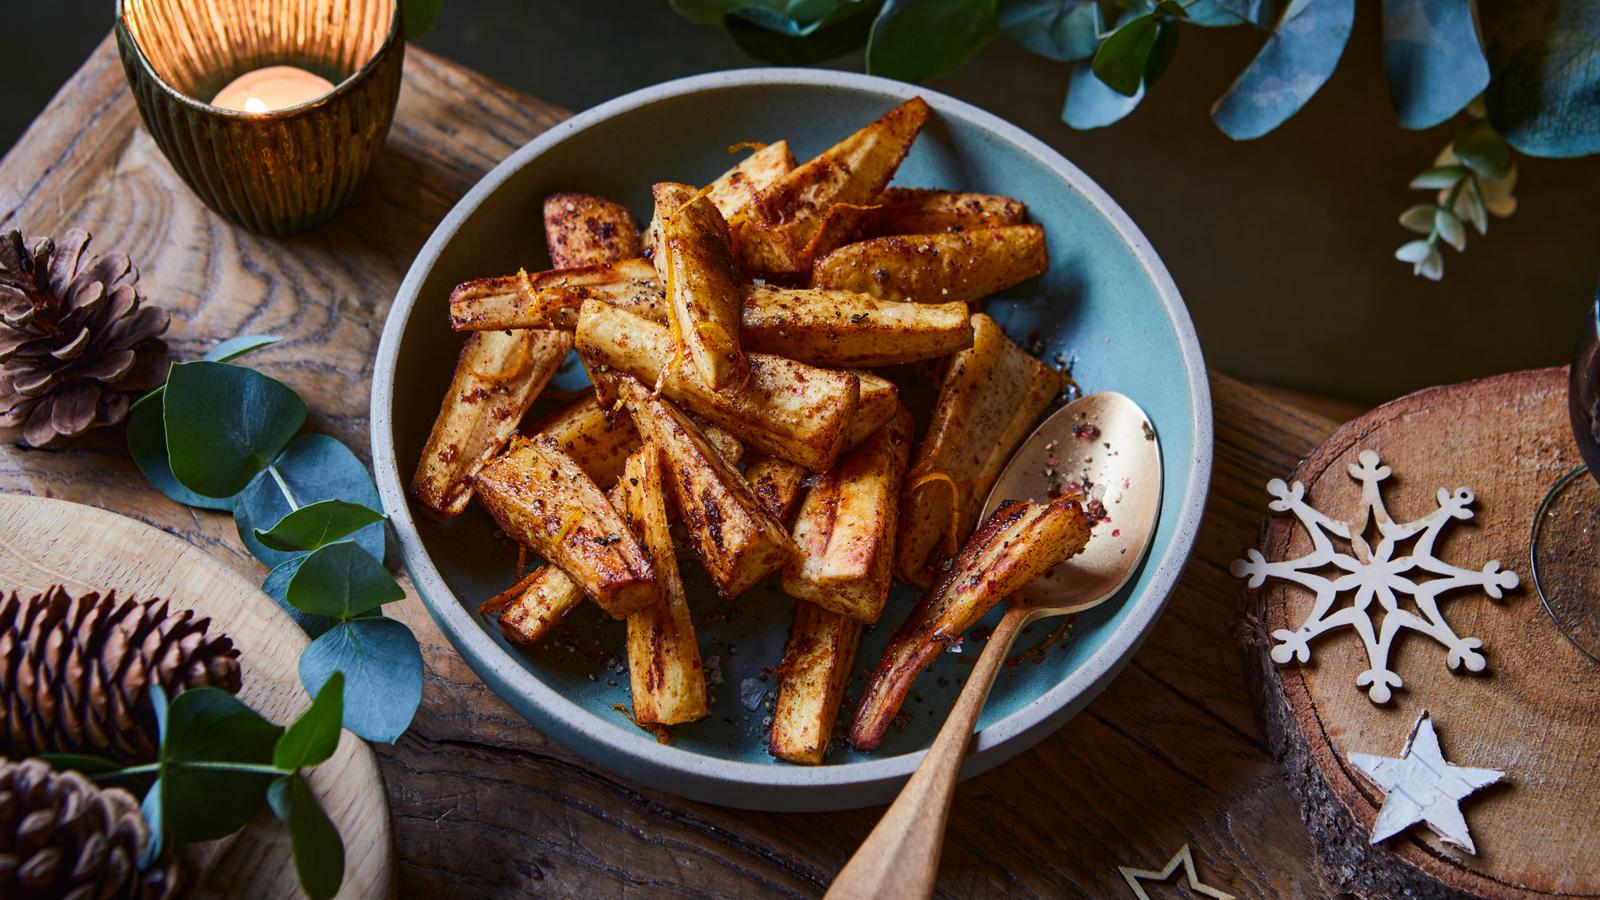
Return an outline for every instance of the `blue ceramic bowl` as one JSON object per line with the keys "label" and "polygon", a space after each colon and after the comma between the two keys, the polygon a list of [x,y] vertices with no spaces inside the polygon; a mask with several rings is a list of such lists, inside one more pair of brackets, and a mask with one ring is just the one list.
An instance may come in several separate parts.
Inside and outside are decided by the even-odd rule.
{"label": "blue ceramic bowl", "polygon": [[[447,385],[462,338],[447,327],[447,298],[454,284],[477,277],[549,267],[541,229],[541,200],[552,191],[585,191],[620,200],[646,221],[652,181],[708,182],[732,163],[725,149],[738,142],[788,139],[802,161],[914,94],[926,97],[935,113],[897,175],[896,183],[999,193],[1021,198],[1047,230],[1050,272],[989,302],[987,309],[1017,340],[1042,339],[1046,358],[1067,354],[1085,390],[1120,390],[1146,408],[1160,436],[1167,465],[1160,523],[1148,559],[1123,594],[1080,618],[1073,636],[1038,663],[1004,670],[988,702],[965,774],[989,769],[1048,735],[1089,702],[1120,670],[1152,627],[1193,546],[1208,485],[1212,456],[1212,419],[1206,373],[1188,313],[1161,261],[1129,218],[1082,172],[1035,138],[979,109],[925,89],[861,75],[813,70],[749,69],[678,80],[621,97],[554,126],[495,168],[446,217],[416,259],[392,306],[377,358],[372,397],[373,454],[378,484],[411,576],[446,636],[491,688],[540,729],[608,769],[666,791],[721,804],[775,810],[815,810],[864,806],[888,800],[917,764],[969,669],[958,654],[946,654],[916,684],[909,725],[871,755],[836,749],[824,767],[799,767],[771,759],[764,739],[771,680],[763,674],[781,658],[793,607],[776,587],[763,585],[731,604],[690,587],[703,654],[713,672],[712,713],[706,721],[676,728],[664,746],[612,708],[629,702],[621,626],[586,605],[571,618],[571,641],[528,649],[510,644],[475,607],[513,581],[514,562],[481,509],[442,524],[418,516],[404,491]],[[914,598],[902,588],[860,650],[861,667],[870,667]],[[582,368],[573,363],[563,378],[582,384]]]}

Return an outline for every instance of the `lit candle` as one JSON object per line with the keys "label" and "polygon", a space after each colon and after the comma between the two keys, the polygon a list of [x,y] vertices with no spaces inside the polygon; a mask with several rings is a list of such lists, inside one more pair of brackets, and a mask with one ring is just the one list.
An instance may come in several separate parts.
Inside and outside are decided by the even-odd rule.
{"label": "lit candle", "polygon": [[266,67],[245,73],[224,87],[212,100],[212,106],[250,113],[262,113],[299,105],[316,99],[332,91],[334,86],[331,82],[311,72],[293,66],[280,65]]}

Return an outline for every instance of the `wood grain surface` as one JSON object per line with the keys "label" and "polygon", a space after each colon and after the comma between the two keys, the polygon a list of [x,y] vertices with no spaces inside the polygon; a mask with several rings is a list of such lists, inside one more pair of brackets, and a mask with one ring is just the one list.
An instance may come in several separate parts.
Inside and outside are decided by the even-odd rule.
{"label": "wood grain surface", "polygon": [[[1327,895],[1303,827],[1252,711],[1242,639],[1243,597],[1226,564],[1258,539],[1265,480],[1288,473],[1337,423],[1215,375],[1217,442],[1212,496],[1193,561],[1163,618],[1125,673],[1078,718],[1018,759],[962,785],[956,793],[939,885],[941,896],[1127,897],[1117,866],[1158,867],[1189,842],[1202,880],[1242,897]],[[175,312],[170,339],[178,356],[191,359],[220,338],[244,332],[278,332],[289,339],[251,358],[251,362],[307,398],[315,428],[333,433],[365,456],[368,372],[383,317],[406,267],[439,217],[489,167],[564,114],[413,47],[388,152],[351,208],[321,230],[285,241],[245,235],[206,211],[184,188],[140,125],[112,49],[102,45],[0,166],[0,226],[54,234],[74,225],[92,229],[98,246],[124,248],[142,268],[144,293]],[[817,896],[880,816],[883,808],[803,816],[751,813],[683,801],[595,768],[538,733],[494,697],[445,643],[413,593],[388,610],[417,631],[428,664],[423,703],[412,729],[393,747],[378,747],[395,819],[402,896]],[[259,582],[265,571],[243,551],[229,517],[179,507],[148,486],[127,457],[118,432],[43,451],[0,445],[0,490],[62,497],[123,512],[180,536]]]}
{"label": "wood grain surface", "polygon": [[[311,703],[297,676],[297,659],[309,642],[304,632],[246,576],[191,545],[127,517],[75,503],[13,494],[0,495],[0,589],[30,596],[60,583],[76,594],[115,589],[122,598],[164,598],[176,609],[189,609],[213,621],[212,632],[226,631],[240,651],[242,678],[241,699],[272,722],[286,725]],[[347,900],[381,900],[394,894],[395,882],[393,828],[376,755],[357,737],[346,730],[333,757],[309,773],[308,780],[341,834],[346,854],[345,880],[338,896]],[[221,840],[183,846],[181,853],[196,897],[247,896],[291,900],[302,896],[290,859],[289,834],[265,809],[244,830]]]}
{"label": "wood grain surface", "polygon": [[[1442,595],[1439,608],[1458,634],[1481,639],[1488,664],[1483,673],[1450,672],[1442,645],[1414,632],[1397,637],[1389,666],[1405,681],[1390,703],[1377,707],[1354,682],[1368,664],[1359,637],[1347,628],[1313,641],[1310,664],[1274,667],[1263,652],[1265,698],[1272,738],[1290,760],[1290,786],[1308,807],[1313,840],[1332,862],[1340,887],[1374,896],[1600,897],[1600,697],[1600,669],[1557,631],[1530,584],[1528,539],[1534,514],[1547,488],[1580,462],[1568,429],[1565,369],[1546,369],[1426,390],[1386,404],[1342,427],[1295,471],[1311,504],[1340,522],[1357,518],[1361,486],[1346,471],[1362,450],[1374,449],[1395,474],[1382,483],[1388,510],[1395,521],[1411,521],[1437,509],[1436,491],[1467,486],[1475,492],[1472,520],[1447,524],[1435,549],[1439,559],[1473,570],[1494,559],[1521,576],[1522,585],[1497,602],[1473,587]],[[1505,779],[1462,803],[1478,853],[1448,847],[1420,825],[1374,848],[1367,839],[1385,797],[1347,762],[1351,751],[1398,757],[1414,722],[1424,710],[1432,717],[1447,761],[1456,765],[1503,770]],[[1306,588],[1273,581],[1258,594],[1263,635],[1297,628],[1311,609],[1313,594]],[[1261,552],[1272,560],[1294,559],[1311,550],[1310,540],[1290,515],[1279,515],[1265,529]]]}

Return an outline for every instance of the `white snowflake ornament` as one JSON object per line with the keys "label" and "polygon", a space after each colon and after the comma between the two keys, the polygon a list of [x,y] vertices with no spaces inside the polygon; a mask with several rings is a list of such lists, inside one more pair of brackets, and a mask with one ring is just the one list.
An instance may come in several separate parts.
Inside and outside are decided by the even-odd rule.
{"label": "white snowflake ornament", "polygon": [[[1394,639],[1401,630],[1410,629],[1433,638],[1447,649],[1447,667],[1477,672],[1486,668],[1479,638],[1459,637],[1441,615],[1438,603],[1440,594],[1474,586],[1496,600],[1519,583],[1518,575],[1493,560],[1477,571],[1447,564],[1434,555],[1434,544],[1447,521],[1471,519],[1475,496],[1469,488],[1437,491],[1438,509],[1414,522],[1397,523],[1388,515],[1378,485],[1393,473],[1372,450],[1363,450],[1347,472],[1362,485],[1361,509],[1356,524],[1335,521],[1305,503],[1303,485],[1274,478],[1266,487],[1275,500],[1268,505],[1272,511],[1293,513],[1311,538],[1314,550],[1298,559],[1268,562],[1256,548],[1231,564],[1230,571],[1254,591],[1270,577],[1297,583],[1315,592],[1313,610],[1297,631],[1273,630],[1271,656],[1278,664],[1311,659],[1310,641],[1328,631],[1349,625],[1361,636],[1370,666],[1356,678],[1357,687],[1365,687],[1372,703],[1385,704],[1403,681],[1388,665]],[[1362,537],[1371,521],[1381,537],[1374,548]],[[1333,609],[1339,595],[1354,592],[1349,606]],[[1410,596],[1417,611],[1400,607],[1400,595]],[[1331,537],[1348,543],[1351,553],[1336,550]],[[1417,538],[1409,553],[1400,553],[1399,544]],[[1326,575],[1314,574],[1329,565],[1340,571]]]}

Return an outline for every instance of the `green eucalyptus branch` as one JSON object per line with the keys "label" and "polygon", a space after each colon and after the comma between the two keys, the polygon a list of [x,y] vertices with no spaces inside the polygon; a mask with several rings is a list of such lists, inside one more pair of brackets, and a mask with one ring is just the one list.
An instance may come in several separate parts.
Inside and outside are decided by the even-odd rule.
{"label": "green eucalyptus branch", "polygon": [[1435,161],[1434,166],[1412,179],[1410,188],[1436,192],[1435,203],[1415,204],[1399,216],[1401,226],[1425,237],[1404,243],[1395,252],[1396,259],[1412,264],[1413,274],[1436,281],[1442,279],[1444,262],[1440,244],[1447,244],[1459,252],[1465,252],[1468,223],[1482,236],[1487,233],[1489,215],[1508,216],[1515,210],[1514,186],[1517,173],[1511,148],[1486,121],[1474,118],[1463,126]]}

